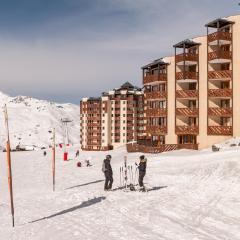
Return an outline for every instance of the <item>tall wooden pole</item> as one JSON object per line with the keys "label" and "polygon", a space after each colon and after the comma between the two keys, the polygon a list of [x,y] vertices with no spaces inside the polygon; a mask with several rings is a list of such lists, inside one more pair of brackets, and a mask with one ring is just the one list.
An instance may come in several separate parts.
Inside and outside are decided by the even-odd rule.
{"label": "tall wooden pole", "polygon": [[14,221],[14,209],[13,194],[12,177],[11,160],[11,153],[9,132],[8,118],[7,107],[5,104],[4,111],[5,124],[6,130],[6,134],[7,138],[6,143],[6,150],[7,156],[6,154],[7,159],[8,171],[8,181],[10,197],[11,210],[12,218],[12,224],[13,228],[15,224]]}
{"label": "tall wooden pole", "polygon": [[55,158],[56,154],[55,145],[55,127],[53,130],[53,136],[52,151],[52,166],[53,182],[53,191],[55,191]]}

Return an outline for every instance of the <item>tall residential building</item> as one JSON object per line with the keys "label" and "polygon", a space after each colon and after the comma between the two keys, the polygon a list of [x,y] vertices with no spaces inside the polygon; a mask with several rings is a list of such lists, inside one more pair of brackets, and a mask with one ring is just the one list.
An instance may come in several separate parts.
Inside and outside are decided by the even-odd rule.
{"label": "tall residential building", "polygon": [[145,116],[144,139],[133,144],[128,144],[128,151],[159,152],[183,148],[201,149],[226,140],[234,136],[240,136],[240,104],[240,15],[217,19],[206,24],[207,35],[181,41],[173,46],[175,50],[175,56],[161,58],[143,67],[143,75],[145,110],[144,112]]}
{"label": "tall residential building", "polygon": [[119,88],[108,92],[104,92],[100,98],[83,98],[80,103],[81,125],[81,144],[82,150],[97,150],[106,151],[133,141],[139,140],[143,138],[144,122],[144,110],[143,93],[141,89],[132,85],[128,81]]}

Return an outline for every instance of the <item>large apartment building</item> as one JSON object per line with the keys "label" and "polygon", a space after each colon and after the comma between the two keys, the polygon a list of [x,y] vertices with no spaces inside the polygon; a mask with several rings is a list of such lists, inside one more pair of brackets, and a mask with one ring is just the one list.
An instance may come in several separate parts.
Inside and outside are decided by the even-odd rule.
{"label": "large apartment building", "polygon": [[234,136],[240,136],[240,38],[240,16],[229,16],[231,17],[217,19],[205,25],[207,34],[208,35],[184,40],[174,45],[175,55],[158,59],[147,65],[142,68],[143,72],[144,98],[145,105],[144,114],[144,139],[133,144],[128,144],[128,151],[159,152],[183,148],[201,149],[226,140]]}
{"label": "large apartment building", "polygon": [[81,146],[82,150],[97,151],[106,151],[133,141],[140,141],[142,137],[143,139],[144,121],[143,90],[132,85],[128,81],[119,88],[108,92],[104,92],[100,98],[83,98],[80,103],[81,127]]}

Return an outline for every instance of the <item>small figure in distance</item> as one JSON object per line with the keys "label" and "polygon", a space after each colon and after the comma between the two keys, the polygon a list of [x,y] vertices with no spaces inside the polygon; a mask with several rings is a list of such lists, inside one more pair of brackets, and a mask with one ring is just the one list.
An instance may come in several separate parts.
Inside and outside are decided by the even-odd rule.
{"label": "small figure in distance", "polygon": [[86,166],[89,167],[91,166],[89,157],[88,159],[85,160]]}
{"label": "small figure in distance", "polygon": [[79,157],[79,150],[77,150],[75,156],[75,158]]}

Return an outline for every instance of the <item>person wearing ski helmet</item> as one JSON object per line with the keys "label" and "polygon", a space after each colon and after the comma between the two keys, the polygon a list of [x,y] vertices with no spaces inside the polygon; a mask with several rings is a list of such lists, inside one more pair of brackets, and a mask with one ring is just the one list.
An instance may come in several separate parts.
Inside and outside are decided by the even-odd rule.
{"label": "person wearing ski helmet", "polygon": [[146,159],[144,155],[141,155],[139,159],[140,159],[139,166],[138,165],[139,173],[139,183],[140,189],[144,189],[143,190],[145,189],[143,182],[144,177],[146,174],[147,159]]}
{"label": "person wearing ski helmet", "polygon": [[112,157],[110,156],[112,155],[107,155],[103,162],[102,170],[105,176],[105,181],[104,190],[107,191],[112,189],[113,179],[113,173],[111,165],[111,161],[110,163]]}

